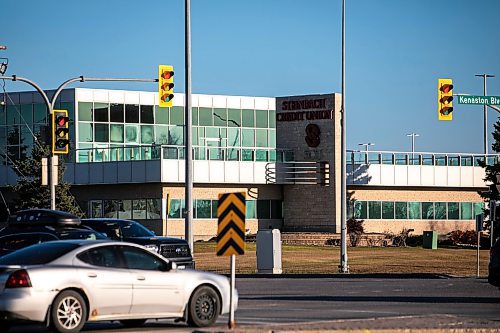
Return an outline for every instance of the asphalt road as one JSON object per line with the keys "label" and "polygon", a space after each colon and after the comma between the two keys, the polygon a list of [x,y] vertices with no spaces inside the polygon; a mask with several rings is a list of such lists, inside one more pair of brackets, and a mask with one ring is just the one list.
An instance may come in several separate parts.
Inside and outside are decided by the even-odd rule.
{"label": "asphalt road", "polygon": [[[363,327],[373,329],[414,327],[419,328],[465,328],[469,327],[486,328],[500,328],[500,290],[488,284],[485,279],[467,278],[409,278],[397,279],[393,278],[347,277],[255,278],[238,278],[236,282],[240,297],[239,307],[235,315],[238,328],[250,331],[283,327],[303,329],[316,327],[318,329],[350,329]],[[189,332],[194,331],[181,324],[176,324],[171,321],[162,320],[148,322],[145,327],[138,329],[124,329],[117,323],[107,323],[89,324],[84,328],[84,332]],[[48,332],[42,327],[25,326],[14,328],[12,332]],[[219,320],[216,328],[203,330],[219,332],[227,327],[227,315]]]}

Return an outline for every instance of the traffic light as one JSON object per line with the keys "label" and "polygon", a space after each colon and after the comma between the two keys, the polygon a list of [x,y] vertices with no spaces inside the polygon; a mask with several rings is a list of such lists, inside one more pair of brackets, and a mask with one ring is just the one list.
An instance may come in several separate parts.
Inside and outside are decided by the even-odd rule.
{"label": "traffic light", "polygon": [[52,117],[52,150],[53,154],[68,154],[69,150],[69,126],[68,110],[53,110]]}
{"label": "traffic light", "polygon": [[174,97],[173,90],[174,87],[173,78],[174,75],[173,66],[167,65],[159,65],[159,76],[158,80],[159,86],[158,90],[159,102],[159,106],[166,107],[172,107],[172,101]]}
{"label": "traffic light", "polygon": [[453,98],[453,87],[451,79],[438,79],[438,120],[452,120],[453,102],[452,104]]}

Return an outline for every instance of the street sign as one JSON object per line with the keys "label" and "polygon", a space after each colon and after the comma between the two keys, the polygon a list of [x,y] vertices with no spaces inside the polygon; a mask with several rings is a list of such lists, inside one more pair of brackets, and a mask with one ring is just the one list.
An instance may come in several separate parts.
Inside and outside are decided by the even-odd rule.
{"label": "street sign", "polygon": [[483,230],[483,228],[484,214],[477,214],[475,218],[476,218],[476,231],[479,232]]}
{"label": "street sign", "polygon": [[462,95],[458,95],[458,103],[461,104],[483,105],[500,105],[500,96],[484,96]]}
{"label": "street sign", "polygon": [[238,192],[236,193],[227,193],[219,194],[219,198],[217,210],[218,222],[218,230],[216,250],[217,256],[238,255],[244,254],[245,244],[245,219],[246,203],[245,192]]}

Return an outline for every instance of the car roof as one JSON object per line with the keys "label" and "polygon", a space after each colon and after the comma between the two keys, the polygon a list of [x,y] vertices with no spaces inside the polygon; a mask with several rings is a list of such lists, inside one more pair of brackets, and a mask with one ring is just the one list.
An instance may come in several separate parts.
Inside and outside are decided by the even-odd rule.
{"label": "car roof", "polygon": [[9,216],[8,223],[9,226],[22,225],[46,225],[69,226],[76,226],[80,225],[81,221],[79,217],[74,215],[67,212],[55,210],[45,209],[40,209],[31,209],[23,210],[16,212]]}

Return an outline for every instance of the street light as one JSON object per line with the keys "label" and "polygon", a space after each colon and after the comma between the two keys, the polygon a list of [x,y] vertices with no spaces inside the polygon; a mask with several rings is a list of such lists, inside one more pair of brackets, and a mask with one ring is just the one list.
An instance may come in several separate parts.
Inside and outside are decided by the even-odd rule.
{"label": "street light", "polygon": [[[486,103],[483,107],[483,132],[484,138],[483,136],[484,144],[484,154],[487,155],[488,153],[488,142],[487,135],[488,137],[487,130],[488,132],[487,115],[487,107]],[[489,77],[495,77],[495,75],[487,74],[477,74],[474,76],[478,77],[482,77],[483,79],[483,93],[485,97],[487,94],[487,90],[486,79]]]}
{"label": "street light", "polygon": [[412,139],[411,143],[411,147],[412,157],[415,150],[415,137],[419,137],[419,134],[415,133],[409,133],[411,134],[406,134],[407,137],[411,137]]}
{"label": "street light", "polygon": [[372,143],[358,143],[359,146],[364,146],[365,148],[365,152],[368,152],[369,150],[369,146],[373,146],[376,144]]}
{"label": "street light", "polygon": [[[1,62],[0,63],[0,75],[6,74],[5,73],[7,69],[8,63],[8,58],[0,58]],[[4,45],[0,45],[0,50],[6,50],[7,48],[8,47]]]}

